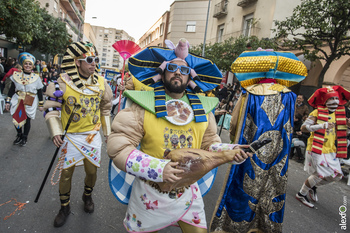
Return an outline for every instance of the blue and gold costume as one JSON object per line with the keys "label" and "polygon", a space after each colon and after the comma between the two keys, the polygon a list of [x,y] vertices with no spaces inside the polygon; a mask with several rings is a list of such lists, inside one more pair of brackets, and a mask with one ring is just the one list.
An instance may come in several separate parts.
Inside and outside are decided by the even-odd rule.
{"label": "blue and gold costume", "polygon": [[244,89],[241,98],[235,108],[231,122],[231,134],[235,143],[242,144],[249,144],[257,139],[272,138],[272,142],[258,150],[252,158],[239,165],[232,165],[228,170],[228,177],[225,182],[211,222],[210,232],[282,232],[282,227],[286,195],[288,160],[291,143],[295,101],[297,96],[286,88],[299,82],[306,76],[307,71],[305,66],[298,60],[294,54],[287,52],[257,51],[253,52],[245,52],[238,57],[232,65],[232,69]]}

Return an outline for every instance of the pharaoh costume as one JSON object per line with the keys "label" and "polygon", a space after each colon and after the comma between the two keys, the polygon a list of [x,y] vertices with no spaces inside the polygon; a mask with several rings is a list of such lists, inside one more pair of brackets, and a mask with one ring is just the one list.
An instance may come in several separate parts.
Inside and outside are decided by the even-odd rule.
{"label": "pharaoh costume", "polygon": [[63,58],[62,67],[66,72],[61,74],[57,81],[50,83],[46,92],[48,96],[44,107],[45,111],[44,115],[50,132],[51,137],[64,134],[63,130],[66,126],[71,115],[73,116],[62,145],[60,149],[60,161],[63,168],[62,174],[59,185],[59,189],[61,206],[65,206],[69,205],[70,199],[71,181],[75,166],[85,163],[84,164],[86,174],[84,195],[90,196],[96,181],[96,172],[98,167],[100,167],[102,142],[99,130],[102,123],[103,135],[108,136],[110,132],[110,116],[112,92],[109,86],[104,78],[97,75],[97,63],[94,74],[89,77],[83,77],[78,71],[75,61],[77,59],[83,59],[89,56],[98,56],[94,46],[91,43],[77,42],[69,46]]}
{"label": "pharaoh costume", "polygon": [[[16,72],[16,70],[10,78],[12,82],[8,95],[6,102],[11,104],[10,112],[13,118],[13,122],[16,128],[17,132],[17,138],[14,143],[15,144],[25,145],[30,128],[30,120],[35,118],[37,107],[43,107],[43,96],[42,91],[43,85],[39,76],[36,73]],[[33,66],[35,62],[35,57],[28,53],[24,52],[19,55],[18,60],[21,67],[26,62],[30,62]],[[24,131],[21,129],[24,128]]]}
{"label": "pharaoh costume", "polygon": [[[144,173],[143,177],[135,177],[130,191],[126,180],[123,184],[119,179],[121,175],[117,175],[112,182],[116,185],[110,189],[126,189],[131,199],[123,201],[129,205],[124,221],[124,225],[128,232],[149,232],[159,230],[171,225],[176,225],[180,220],[196,227],[206,228],[206,222],[202,194],[197,183],[184,187],[174,189],[170,191],[162,191],[157,183],[161,181],[162,171],[168,160],[163,159],[166,154],[173,150],[181,148],[198,148],[207,150],[211,144],[222,142],[216,132],[216,125],[214,116],[211,112],[218,102],[217,98],[201,96],[194,93],[194,89],[205,92],[214,88],[221,82],[221,74],[217,67],[210,60],[187,53],[180,58],[186,61],[191,70],[192,89],[188,86],[184,96],[180,99],[173,99],[165,94],[164,86],[158,75],[163,72],[162,64],[173,60],[181,56],[177,49],[185,43],[182,39],[175,49],[152,47],[146,49],[129,59],[129,69],[133,76],[143,84],[148,85],[155,89],[150,91],[125,91],[124,95],[133,101],[132,105],[119,112],[112,124],[112,133],[109,139],[107,147],[110,158],[116,163],[118,154],[129,154],[126,166],[127,172],[131,169],[136,172]],[[138,84],[134,82],[136,90]],[[140,150],[136,149],[140,143]]]}
{"label": "pharaoh costume", "polygon": [[287,52],[256,51],[242,53],[234,62],[231,67],[243,88],[243,93],[233,111],[230,130],[231,140],[239,144],[249,144],[258,139],[271,138],[272,142],[254,152],[253,157],[238,165],[233,165],[228,168],[224,184],[211,221],[210,232],[282,232],[282,227],[286,193],[288,161],[288,155],[291,147],[292,133],[296,95],[286,88],[303,80],[307,74],[307,69],[297,58],[294,54]]}

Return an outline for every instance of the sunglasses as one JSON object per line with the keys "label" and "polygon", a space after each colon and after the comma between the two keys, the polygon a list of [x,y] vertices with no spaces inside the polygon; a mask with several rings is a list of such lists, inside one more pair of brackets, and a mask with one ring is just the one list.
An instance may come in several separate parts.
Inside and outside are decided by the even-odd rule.
{"label": "sunglasses", "polygon": [[191,68],[186,66],[180,66],[176,64],[172,63],[167,63],[166,68],[168,71],[173,73],[177,71],[179,69],[180,69],[180,73],[184,75],[188,75],[190,72]]}
{"label": "sunglasses", "polygon": [[84,59],[77,59],[80,60],[87,62],[85,63],[92,64],[90,63],[95,62],[97,65],[99,62],[99,57],[95,57],[89,56]]}

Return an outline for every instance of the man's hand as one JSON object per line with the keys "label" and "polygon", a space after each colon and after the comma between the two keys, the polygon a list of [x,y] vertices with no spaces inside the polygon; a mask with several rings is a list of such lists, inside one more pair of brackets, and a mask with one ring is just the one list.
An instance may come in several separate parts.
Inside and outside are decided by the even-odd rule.
{"label": "man's hand", "polygon": [[236,150],[237,151],[234,158],[234,161],[240,163],[247,159],[248,157],[252,157],[253,155],[254,154],[247,152],[246,154],[243,149],[249,148],[249,145],[238,145],[240,146],[236,146],[233,150],[234,151]]}
{"label": "man's hand", "polygon": [[117,90],[118,92],[123,91],[125,90],[125,86],[123,84],[119,84],[117,88]]}
{"label": "man's hand", "polygon": [[43,112],[41,111],[43,111],[43,107],[39,107],[39,111]]}
{"label": "man's hand", "polygon": [[176,162],[170,162],[164,167],[163,176],[163,181],[169,183],[174,183],[182,179],[180,178],[182,177],[177,177],[177,174],[180,174],[184,172],[182,169],[177,169],[176,166],[180,163]]}
{"label": "man's hand", "polygon": [[61,135],[58,135],[54,136],[52,140],[53,142],[56,147],[60,147],[63,143],[63,140],[61,139]]}
{"label": "man's hand", "polygon": [[5,109],[8,111],[10,111],[10,104],[8,103],[5,104]]}

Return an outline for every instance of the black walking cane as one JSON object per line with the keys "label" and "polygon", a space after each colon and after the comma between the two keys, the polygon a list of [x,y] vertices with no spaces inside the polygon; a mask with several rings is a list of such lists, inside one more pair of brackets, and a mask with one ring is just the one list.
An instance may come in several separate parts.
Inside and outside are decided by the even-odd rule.
{"label": "black walking cane", "polygon": [[233,90],[228,99],[229,100],[226,106],[226,110],[224,114],[222,123],[220,128],[219,135],[220,136],[221,136],[221,132],[223,127],[226,114],[227,110],[228,111],[230,99],[233,99],[231,98],[234,93],[234,92]]}
{"label": "black walking cane", "polygon": [[[45,184],[52,167],[55,160],[59,151],[60,147],[57,147],[50,164],[47,171],[40,188],[36,197],[34,201],[36,203],[37,203],[41,193]],[[61,137],[62,141],[64,139],[71,122],[75,113],[81,106],[81,105],[76,103],[69,118],[63,134]]]}

